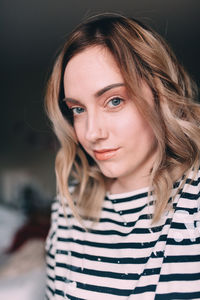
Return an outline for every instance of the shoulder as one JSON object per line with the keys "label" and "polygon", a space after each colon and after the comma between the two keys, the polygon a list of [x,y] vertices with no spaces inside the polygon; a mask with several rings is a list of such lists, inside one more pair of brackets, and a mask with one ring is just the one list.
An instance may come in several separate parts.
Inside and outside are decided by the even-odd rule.
{"label": "shoulder", "polygon": [[[56,230],[58,221],[59,219],[64,217],[66,211],[67,215],[71,215],[72,214],[70,208],[69,208],[67,199],[64,197],[62,197],[58,194],[55,198],[53,202],[52,201],[51,210],[51,226],[50,231],[55,230]],[[74,192],[75,186],[74,185],[70,185],[69,188],[69,192],[72,193]],[[65,208],[65,213],[64,210],[64,206]]]}
{"label": "shoulder", "polygon": [[51,205],[51,222],[50,227],[46,240],[45,249],[46,247],[46,252],[48,252],[52,249],[52,245],[53,245],[56,238],[57,224],[58,217],[59,211],[59,206],[60,206],[59,202],[57,198],[55,198]]}
{"label": "shoulder", "polygon": [[195,170],[191,170],[187,176],[185,181],[185,185],[183,191],[185,193],[184,195],[191,199],[198,199],[199,196],[200,198],[200,166],[197,171]]}
{"label": "shoulder", "polygon": [[182,183],[180,183],[181,189],[179,195],[177,195],[178,200],[177,203],[176,210],[186,210],[190,215],[199,213],[200,209],[200,169],[196,170],[191,170],[187,175],[183,176],[182,181]]}
{"label": "shoulder", "polygon": [[182,183],[184,183],[180,192],[176,195],[177,202],[175,201],[173,217],[172,216],[171,230],[172,228],[171,234],[172,244],[175,246],[183,245],[182,252],[186,250],[186,253],[188,253],[189,246],[191,246],[190,250],[192,254],[199,253],[200,235],[200,170],[196,171],[192,170],[187,175],[187,176],[182,178]]}
{"label": "shoulder", "polygon": [[55,223],[59,210],[60,204],[59,197],[56,197],[52,203],[51,208],[51,223]]}

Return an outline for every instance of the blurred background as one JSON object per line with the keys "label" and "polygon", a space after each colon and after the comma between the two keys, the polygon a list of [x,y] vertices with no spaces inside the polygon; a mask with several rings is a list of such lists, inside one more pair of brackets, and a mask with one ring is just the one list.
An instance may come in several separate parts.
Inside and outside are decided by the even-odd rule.
{"label": "blurred background", "polygon": [[199,24],[200,6],[200,0],[123,0],[103,0],[99,1],[83,0],[0,0],[0,77],[1,81],[0,154],[0,300],[9,300],[12,296],[16,300],[37,300],[44,299],[45,264],[44,257],[44,242],[49,228],[50,206],[55,193],[54,159],[58,145],[45,115],[43,103],[47,78],[57,52],[63,43],[68,33],[84,18],[93,14],[104,12],[117,12],[140,19],[150,25],[164,37],[173,48],[179,59],[199,86],[200,79],[200,61],[199,57],[200,49],[200,28]]}

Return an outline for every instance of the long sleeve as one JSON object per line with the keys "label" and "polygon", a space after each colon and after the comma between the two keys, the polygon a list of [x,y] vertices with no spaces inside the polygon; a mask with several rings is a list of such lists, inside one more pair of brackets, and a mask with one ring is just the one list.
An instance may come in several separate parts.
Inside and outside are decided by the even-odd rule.
{"label": "long sleeve", "polygon": [[59,205],[58,201],[54,201],[52,205],[51,214],[51,225],[46,241],[46,286],[45,299],[54,299],[55,287],[54,280],[55,282],[55,257],[57,233],[57,229],[58,209]]}

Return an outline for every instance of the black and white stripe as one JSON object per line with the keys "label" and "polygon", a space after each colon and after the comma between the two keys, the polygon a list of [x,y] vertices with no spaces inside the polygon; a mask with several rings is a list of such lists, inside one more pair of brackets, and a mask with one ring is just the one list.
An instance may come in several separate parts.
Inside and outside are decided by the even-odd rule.
{"label": "black and white stripe", "polygon": [[[69,208],[67,208],[68,221],[64,216],[62,207],[57,199],[52,207],[52,223],[46,243],[47,257],[47,278],[46,299],[76,299],[99,300],[106,299],[110,300],[139,299],[149,300],[176,299],[200,299],[200,171],[191,184],[189,180],[193,176],[192,171],[181,192],[174,199],[173,205],[174,209],[165,212],[158,223],[152,225],[153,201],[148,205],[147,200],[148,189],[144,188],[130,193],[113,195],[106,195],[100,221],[92,227],[92,222],[86,221],[86,226],[92,228],[87,233],[73,216]],[[180,182],[175,185],[176,190],[181,182]]]}

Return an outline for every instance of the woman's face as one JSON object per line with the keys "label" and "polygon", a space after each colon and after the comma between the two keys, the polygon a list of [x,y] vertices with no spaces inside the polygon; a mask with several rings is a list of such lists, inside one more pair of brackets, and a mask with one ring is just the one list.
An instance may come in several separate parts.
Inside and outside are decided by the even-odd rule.
{"label": "woman's face", "polygon": [[[65,70],[64,79],[64,86],[66,102],[67,106],[72,110],[74,117],[74,127],[78,140],[85,150],[96,162],[103,174],[107,177],[115,179],[113,185],[113,192],[117,192],[130,191],[148,185],[149,174],[153,164],[156,152],[156,141],[152,130],[143,117],[138,111],[133,100],[128,96],[123,79],[113,57],[107,49],[99,46],[91,47],[76,55],[69,62]],[[153,98],[150,90],[144,83],[141,88],[142,95],[153,104]]]}

